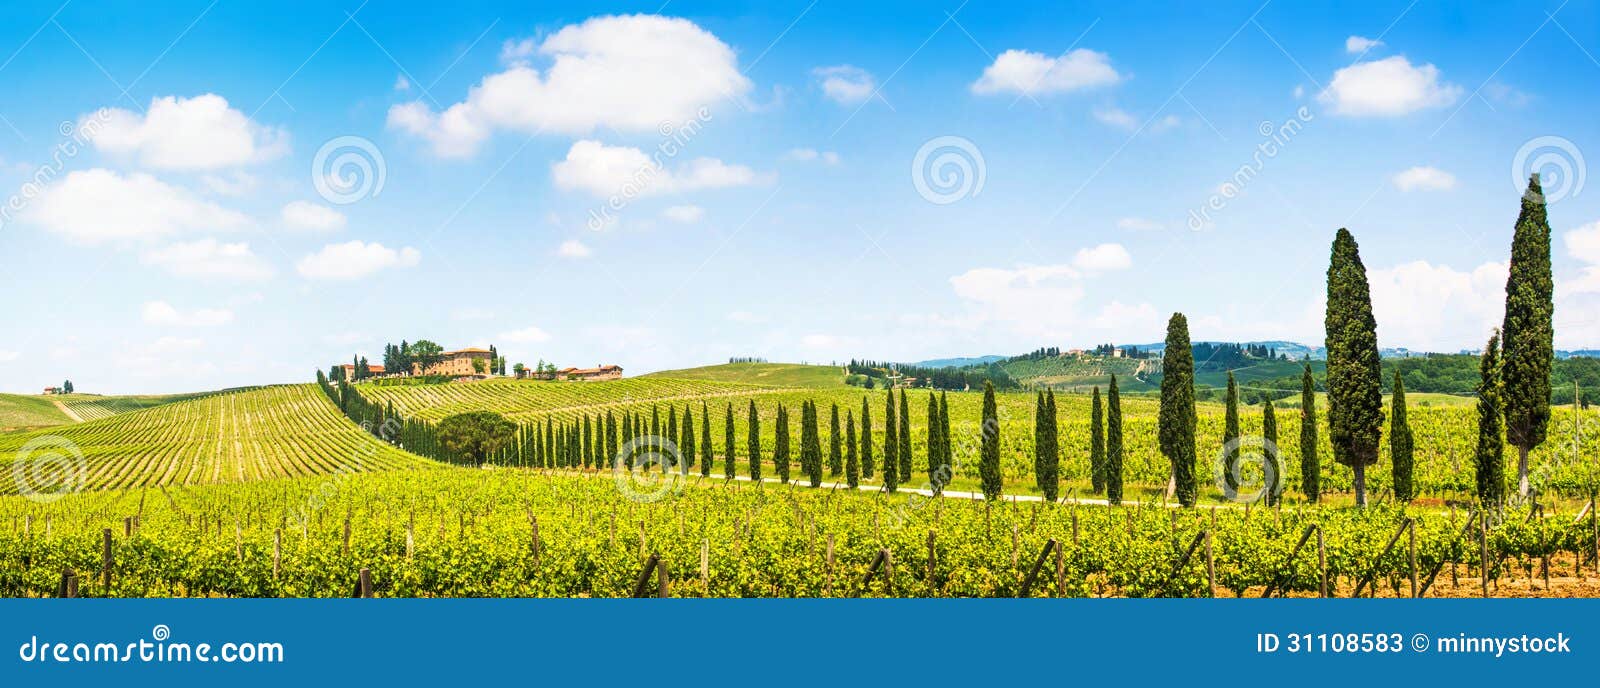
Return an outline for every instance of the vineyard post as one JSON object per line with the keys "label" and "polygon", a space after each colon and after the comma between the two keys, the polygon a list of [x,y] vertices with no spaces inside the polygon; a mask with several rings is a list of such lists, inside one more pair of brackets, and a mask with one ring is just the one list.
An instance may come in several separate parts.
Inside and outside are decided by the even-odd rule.
{"label": "vineyard post", "polygon": [[1325,537],[1321,527],[1318,525],[1316,534],[1317,540],[1319,578],[1319,597],[1324,598],[1328,598],[1328,584]]}
{"label": "vineyard post", "polygon": [[362,598],[373,598],[373,587],[370,570],[364,567],[359,569],[358,576],[357,597]]}
{"label": "vineyard post", "polygon": [[112,577],[113,557],[113,546],[112,533],[111,529],[107,528],[103,530],[102,573],[102,584],[105,589],[106,596],[109,596]]}
{"label": "vineyard post", "polygon": [[406,557],[408,561],[412,559],[414,554],[414,523],[409,519],[406,528],[405,540],[406,548]]}
{"label": "vineyard post", "polygon": [[652,554],[645,562],[633,589],[632,597],[637,598],[641,598],[645,597],[646,587],[655,569],[659,562],[659,555]]}
{"label": "vineyard post", "polygon": [[343,525],[342,546],[342,554],[348,556],[350,552],[351,523],[348,517],[344,519]]}
{"label": "vineyard post", "polygon": [[[1353,597],[1360,597],[1363,590],[1369,583],[1373,583],[1378,568],[1382,561],[1396,545],[1400,537],[1413,527],[1414,521],[1411,517],[1407,517],[1388,542],[1367,572],[1359,581],[1354,591]],[[1374,583],[1373,588],[1374,597],[1376,594],[1376,586]]]}
{"label": "vineyard post", "polygon": [[1024,598],[1028,598],[1033,584],[1052,550],[1056,550],[1059,546],[1055,538],[1049,539],[1037,558],[1023,582],[1018,596]]}
{"label": "vineyard post", "polygon": [[1079,527],[1078,514],[1076,504],[1074,504],[1071,514],[1073,541],[1075,548],[1079,545]]}
{"label": "vineyard post", "polygon": [[53,533],[53,527],[52,516],[47,514],[45,518],[45,537],[47,540],[52,539]]}
{"label": "vineyard post", "polygon": [[236,560],[242,561],[244,558],[242,542],[242,526],[236,518],[235,527]]}
{"label": "vineyard post", "polygon": [[1418,598],[1418,568],[1416,554],[1415,521],[1411,521],[1408,525],[1408,559],[1410,571],[1410,578],[1411,598]]}
{"label": "vineyard post", "polygon": [[1017,526],[1014,523],[1011,527],[1011,542],[1012,546],[1011,553],[1011,560],[1012,568],[1015,569],[1019,563],[1019,550],[1020,544]]}
{"label": "vineyard post", "polygon": [[123,518],[124,532],[124,537],[131,537],[133,530],[132,517],[128,516]]}
{"label": "vineyard post", "polygon": [[936,549],[936,532],[933,530],[929,530],[926,543],[928,553],[926,577],[926,584],[931,591],[934,585],[937,554]]}
{"label": "vineyard post", "polygon": [[65,580],[64,589],[64,596],[69,599],[78,597],[78,578],[75,572],[68,569],[64,575]]}
{"label": "vineyard post", "polygon": [[1485,508],[1481,516],[1479,537],[1480,551],[1480,579],[1482,591],[1482,597],[1489,598],[1489,578],[1487,537],[1489,510]]}
{"label": "vineyard post", "polygon": [[1066,582],[1064,563],[1064,547],[1058,542],[1055,549],[1056,583],[1057,595],[1062,597],[1066,596],[1065,586]]}
{"label": "vineyard post", "polygon": [[641,520],[639,523],[639,537],[638,556],[642,559],[646,556],[645,553],[647,544],[646,535],[646,528],[645,521]]}
{"label": "vineyard post", "polygon": [[1213,547],[1214,531],[1206,531],[1205,536],[1205,547],[1206,567],[1208,586],[1208,597],[1215,597],[1215,567]]}
{"label": "vineyard post", "polygon": [[529,514],[531,526],[531,536],[530,545],[534,563],[537,567],[540,561],[541,552],[540,533],[539,524],[536,516],[530,510]]}
{"label": "vineyard post", "polygon": [[702,543],[700,562],[700,576],[702,588],[705,594],[709,596],[709,538],[705,538]]}
{"label": "vineyard post", "polygon": [[670,572],[668,564],[664,561],[659,561],[656,568],[657,578],[657,597],[663,599],[671,597],[670,588]]}
{"label": "vineyard post", "polygon": [[834,559],[834,535],[829,533],[826,540],[825,595],[832,596]]}
{"label": "vineyard post", "polygon": [[1591,497],[1590,503],[1591,507],[1590,513],[1591,531],[1593,543],[1593,565],[1596,573],[1600,575],[1600,516],[1596,512],[1600,507],[1596,507],[1595,498]]}
{"label": "vineyard post", "polygon": [[281,569],[281,558],[282,528],[274,530],[273,561],[273,576],[274,580],[278,580]]}

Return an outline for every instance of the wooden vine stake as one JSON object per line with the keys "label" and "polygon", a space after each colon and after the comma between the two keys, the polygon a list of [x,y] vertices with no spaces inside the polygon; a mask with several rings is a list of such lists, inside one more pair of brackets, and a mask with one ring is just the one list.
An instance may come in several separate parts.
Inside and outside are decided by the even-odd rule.
{"label": "wooden vine stake", "polygon": [[934,586],[937,556],[936,543],[936,531],[930,530],[927,536],[926,545],[928,554],[927,559],[926,584],[931,591]]}
{"label": "wooden vine stake", "polygon": [[824,584],[825,596],[831,596],[833,592],[834,547],[834,537],[832,533],[828,533],[826,540],[825,567],[825,579]]}
{"label": "wooden vine stake", "polygon": [[709,539],[703,539],[702,545],[699,570],[702,590],[709,596]]}
{"label": "wooden vine stake", "polygon": [[659,555],[655,554],[651,554],[646,560],[639,576],[636,581],[633,591],[632,597],[637,598],[642,598],[646,597],[647,586],[659,563]]}
{"label": "wooden vine stake", "polygon": [[112,578],[113,558],[113,538],[111,528],[103,529],[102,570],[102,585],[106,590],[107,596],[109,596]]}
{"label": "wooden vine stake", "polygon": [[1019,597],[1026,598],[1030,596],[1030,592],[1036,578],[1048,557],[1053,550],[1059,551],[1059,545],[1055,539],[1051,538],[1047,542],[1045,546],[1041,551],[1024,580],[1019,591]]}
{"label": "wooden vine stake", "polygon": [[355,598],[373,598],[373,585],[369,568],[360,568],[358,574],[358,578]]}
{"label": "wooden vine stake", "polygon": [[273,559],[273,576],[274,580],[278,579],[280,575],[281,569],[282,536],[282,528],[274,530]]}

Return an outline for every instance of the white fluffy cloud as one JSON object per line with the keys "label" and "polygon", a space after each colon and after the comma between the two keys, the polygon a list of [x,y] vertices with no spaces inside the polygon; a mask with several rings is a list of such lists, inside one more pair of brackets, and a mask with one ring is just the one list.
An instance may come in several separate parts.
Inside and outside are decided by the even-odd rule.
{"label": "white fluffy cloud", "polygon": [[1567,232],[1562,237],[1567,254],[1584,264],[1575,278],[1558,280],[1557,293],[1563,298],[1576,294],[1600,293],[1600,221],[1596,221]]}
{"label": "white fluffy cloud", "polygon": [[347,218],[343,213],[327,206],[300,200],[296,200],[284,205],[281,211],[281,216],[284,223],[291,228],[321,231],[331,231],[341,229],[346,226]]}
{"label": "white fluffy cloud", "polygon": [[857,105],[870,98],[875,91],[877,85],[874,78],[868,71],[849,65],[838,65],[813,69],[812,74],[822,89],[825,96],[842,105]]}
{"label": "white fluffy cloud", "polygon": [[729,164],[713,158],[698,158],[670,169],[638,148],[622,146],[609,146],[594,140],[579,140],[570,148],[565,159],[552,164],[552,176],[558,188],[566,190],[581,190],[601,198],[615,196],[630,198],[655,194],[751,185],[766,182],[768,178],[743,165]]}
{"label": "white fluffy cloud", "polygon": [[[701,110],[724,99],[743,97],[752,85],[739,71],[735,52],[717,37],[688,20],[647,15],[597,17],[559,30],[534,47],[531,41],[508,43],[501,55],[511,64],[503,71],[485,77],[464,100],[437,113],[421,101],[391,107],[387,126],[429,140],[438,156],[470,157],[495,129],[581,134],[603,127],[626,132],[655,132],[663,122],[680,123],[701,117]],[[536,53],[552,62],[543,74],[525,61]]]}
{"label": "white fluffy cloud", "polygon": [[1456,184],[1456,178],[1452,174],[1431,166],[1416,166],[1403,171],[1393,176],[1392,181],[1395,187],[1402,192],[1421,191],[1443,191],[1453,189]]}
{"label": "white fluffy cloud", "polygon": [[828,165],[833,165],[838,163],[840,159],[837,153],[832,151],[821,151],[811,148],[794,148],[784,154],[783,159],[806,162],[819,161]]}
{"label": "white fluffy cloud", "polygon": [[189,98],[170,96],[153,98],[145,114],[115,108],[82,117],[79,130],[85,131],[96,148],[111,153],[135,156],[141,164],[152,168],[176,170],[206,170],[249,164],[280,157],[288,151],[288,135],[283,129],[259,125],[239,110],[231,108],[225,98],[209,93]]}
{"label": "white fluffy cloud", "polygon": [[1374,271],[1369,273],[1374,314],[1378,324],[1379,341],[1382,346],[1445,352],[1481,346],[1502,318],[1507,267],[1504,263],[1485,263],[1466,272],[1420,260]]}
{"label": "white fluffy cloud", "polygon": [[[979,330],[984,326],[997,325],[1022,336],[1058,340],[1091,340],[1106,337],[1128,337],[1149,336],[1159,331],[1163,321],[1148,303],[1127,304],[1113,300],[1097,307],[1085,303],[1088,290],[1084,282],[1092,276],[1076,265],[1057,265],[1004,268],[977,268],[953,277],[950,281],[956,295],[970,307],[967,315],[956,317],[932,316],[923,325]],[[1086,255],[1112,252],[1091,250]]]}
{"label": "white fluffy cloud", "polygon": [[199,198],[185,189],[169,185],[148,174],[138,173],[123,175],[101,167],[72,173],[44,191],[22,214],[27,220],[75,241],[90,244],[112,241],[156,238],[188,230],[212,230],[234,228],[246,224],[245,216]]}
{"label": "white fluffy cloud", "polygon": [[231,310],[200,308],[189,311],[182,311],[164,301],[151,301],[143,304],[141,311],[142,320],[147,324],[192,327],[218,326],[231,322],[234,316]]}
{"label": "white fluffy cloud", "polygon": [[262,280],[272,276],[273,271],[271,267],[254,254],[247,243],[221,243],[214,239],[207,238],[191,242],[181,242],[144,252],[140,258],[143,263],[161,268],[172,274],[183,277],[240,281]]}
{"label": "white fluffy cloud", "polygon": [[318,252],[303,257],[297,264],[297,271],[305,278],[315,280],[353,280],[368,276],[386,268],[405,268],[417,265],[420,260],[420,253],[414,248],[391,249],[375,242],[370,243],[354,240],[344,243],[327,245]]}
{"label": "white fluffy cloud", "polygon": [[557,255],[566,258],[587,258],[593,253],[587,245],[576,239],[570,239],[561,243],[557,250]]}
{"label": "white fluffy cloud", "polygon": [[1081,249],[1074,255],[1073,266],[1086,272],[1102,272],[1126,269],[1132,266],[1132,260],[1130,255],[1122,245],[1114,243],[1105,243],[1089,248]]}
{"label": "white fluffy cloud", "polygon": [[499,334],[497,339],[503,341],[514,343],[541,343],[550,340],[550,335],[542,329],[535,326],[531,326]]}
{"label": "white fluffy cloud", "polygon": [[1346,40],[1345,47],[1347,52],[1353,54],[1357,54],[1366,52],[1373,48],[1383,45],[1381,40],[1373,39],[1355,35],[1351,35]]}
{"label": "white fluffy cloud", "polygon": [[666,219],[683,224],[691,224],[703,219],[705,212],[702,207],[694,205],[679,205],[666,208],[662,214]]}
{"label": "white fluffy cloud", "polygon": [[1000,93],[1039,94],[1061,93],[1118,83],[1123,77],[1111,66],[1108,54],[1087,49],[1078,48],[1055,59],[1041,53],[1011,49],[1000,54],[971,87],[974,93],[983,95]]}
{"label": "white fluffy cloud", "polygon": [[1138,122],[1131,114],[1119,108],[1111,106],[1094,109],[1093,114],[1096,120],[1109,126],[1131,131],[1137,128]]}
{"label": "white fluffy cloud", "polygon": [[1461,86],[1440,81],[1438,68],[1431,64],[1413,65],[1403,56],[1396,55],[1382,60],[1358,63],[1336,71],[1326,90],[1319,95],[1320,101],[1331,106],[1336,114],[1351,116],[1401,116],[1425,109],[1449,106],[1457,101],[1463,92]]}

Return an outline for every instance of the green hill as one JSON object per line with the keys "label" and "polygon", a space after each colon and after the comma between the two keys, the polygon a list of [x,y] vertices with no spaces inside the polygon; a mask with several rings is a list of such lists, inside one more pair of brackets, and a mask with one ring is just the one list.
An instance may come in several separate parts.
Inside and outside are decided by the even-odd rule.
{"label": "green hill", "polygon": [[[590,382],[554,382],[502,379],[471,382],[431,384],[401,384],[361,383],[357,386],[364,397],[378,404],[392,404],[401,413],[428,421],[438,421],[448,416],[473,411],[492,411],[516,420],[555,413],[564,416],[660,402],[683,402],[770,394],[800,387],[776,382],[760,385],[728,381],[672,377],[639,377],[619,380]],[[767,364],[732,364],[737,365],[771,365]]]}
{"label": "green hill", "polygon": [[777,363],[730,363],[694,368],[655,372],[640,377],[647,378],[666,378],[745,383],[784,387],[836,387],[845,385],[845,374],[841,368],[829,366]]}
{"label": "green hill", "polygon": [[1095,386],[1106,388],[1111,375],[1117,375],[1120,390],[1131,393],[1156,389],[1145,381],[1158,367],[1159,361],[1155,359],[1141,359],[1065,356],[1015,360],[1003,364],[1007,373],[1024,385],[1040,385],[1062,390],[1086,391]]}
{"label": "green hill", "polygon": [[69,423],[73,421],[52,402],[52,397],[28,395],[0,394],[0,431],[45,427]]}

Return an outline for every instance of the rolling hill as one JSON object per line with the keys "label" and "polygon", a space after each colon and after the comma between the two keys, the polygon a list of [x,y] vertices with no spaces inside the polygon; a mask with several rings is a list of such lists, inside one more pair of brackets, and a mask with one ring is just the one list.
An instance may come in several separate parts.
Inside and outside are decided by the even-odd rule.
{"label": "rolling hill", "polygon": [[46,427],[74,422],[51,401],[52,397],[29,395],[0,394],[0,431]]}
{"label": "rolling hill", "polygon": [[[640,377],[600,382],[552,382],[500,379],[463,383],[431,384],[359,384],[358,388],[362,395],[377,404],[392,404],[400,413],[427,421],[436,421],[460,413],[485,410],[499,413],[516,421],[554,413],[568,415],[662,402],[679,402],[765,395],[802,388],[797,385],[761,385],[698,378]],[[684,372],[704,371],[735,366],[775,366],[779,364],[729,364]],[[805,378],[797,373],[775,376],[780,379]],[[725,371],[715,371],[725,377],[736,377]],[[816,368],[812,366],[794,366],[798,368]]]}
{"label": "rolling hill", "polygon": [[784,387],[808,387],[815,388],[844,386],[845,374],[842,368],[831,366],[777,363],[729,363],[702,367],[655,372],[640,377],[644,378],[665,378],[755,384]]}

